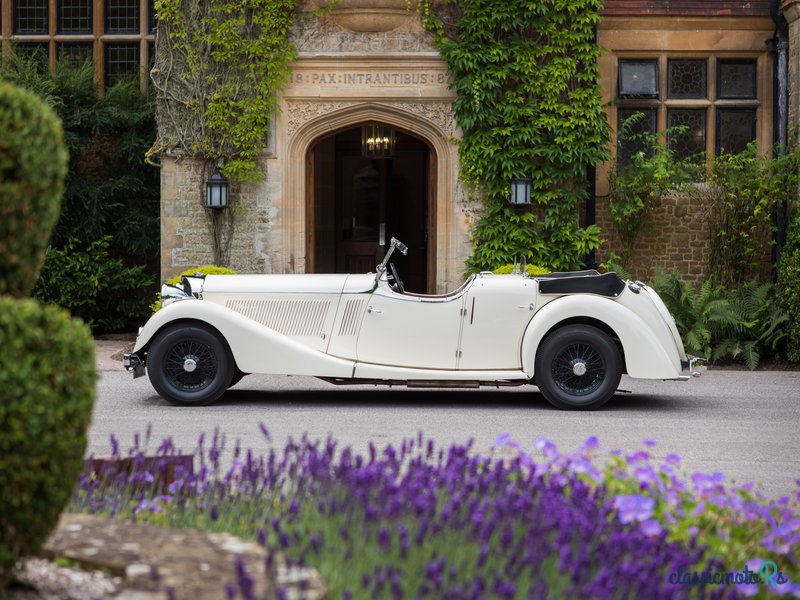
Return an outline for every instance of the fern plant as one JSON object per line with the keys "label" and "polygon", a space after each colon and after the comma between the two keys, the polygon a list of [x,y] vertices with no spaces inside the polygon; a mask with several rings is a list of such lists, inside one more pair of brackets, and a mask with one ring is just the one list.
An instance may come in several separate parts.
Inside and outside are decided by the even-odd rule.
{"label": "fern plant", "polygon": [[717,361],[728,358],[743,361],[748,368],[755,369],[765,354],[779,354],[787,340],[786,327],[789,318],[778,302],[778,295],[774,284],[750,282],[733,291],[709,279],[697,291],[691,282],[681,282],[678,273],[667,274],[661,271],[656,274],[653,287],[659,294],[674,317],[688,353],[713,361]]}
{"label": "fern plant", "polygon": [[710,360],[720,358],[714,356],[716,341],[724,330],[734,330],[740,326],[740,320],[737,312],[726,295],[724,286],[715,284],[710,280],[705,281],[697,292],[691,282],[682,282],[678,274],[674,272],[668,275],[660,270],[655,277],[653,286],[659,294],[675,319],[677,328],[683,339],[688,353]]}

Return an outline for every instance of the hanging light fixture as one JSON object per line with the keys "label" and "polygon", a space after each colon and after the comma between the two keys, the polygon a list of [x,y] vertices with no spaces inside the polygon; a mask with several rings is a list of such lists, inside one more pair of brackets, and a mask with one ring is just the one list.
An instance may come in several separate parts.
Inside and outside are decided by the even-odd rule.
{"label": "hanging light fixture", "polygon": [[363,157],[377,159],[390,158],[394,155],[395,145],[395,131],[390,127],[372,123],[363,125],[361,134],[362,152]]}
{"label": "hanging light fixture", "polygon": [[229,182],[220,172],[218,168],[215,168],[214,172],[206,182],[206,207],[216,210],[220,210],[228,207],[228,202]]}
{"label": "hanging light fixture", "polygon": [[512,205],[531,205],[531,186],[532,182],[531,178],[524,177],[522,178],[513,178],[511,181],[511,195],[509,200]]}

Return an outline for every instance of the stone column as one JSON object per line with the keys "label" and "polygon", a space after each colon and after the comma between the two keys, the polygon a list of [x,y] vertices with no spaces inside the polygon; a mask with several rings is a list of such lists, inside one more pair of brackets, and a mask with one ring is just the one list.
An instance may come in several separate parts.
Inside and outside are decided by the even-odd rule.
{"label": "stone column", "polygon": [[800,123],[800,0],[784,0],[781,8],[786,19],[789,24],[789,94],[788,121],[790,134]]}

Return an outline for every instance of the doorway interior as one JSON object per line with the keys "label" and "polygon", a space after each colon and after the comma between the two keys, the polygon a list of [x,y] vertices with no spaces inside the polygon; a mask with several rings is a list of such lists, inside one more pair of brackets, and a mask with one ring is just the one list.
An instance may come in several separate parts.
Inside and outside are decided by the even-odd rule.
{"label": "doorway interior", "polygon": [[402,130],[394,130],[394,152],[387,158],[370,158],[362,155],[362,126],[357,125],[320,138],[310,148],[307,160],[308,182],[307,223],[308,239],[306,271],[312,273],[358,273],[373,272],[385,253],[391,238],[396,237],[410,248],[406,257],[396,253],[393,258],[408,291],[419,293],[433,293],[436,285],[433,260],[435,256],[434,191],[432,176],[435,172],[435,154],[424,140]]}

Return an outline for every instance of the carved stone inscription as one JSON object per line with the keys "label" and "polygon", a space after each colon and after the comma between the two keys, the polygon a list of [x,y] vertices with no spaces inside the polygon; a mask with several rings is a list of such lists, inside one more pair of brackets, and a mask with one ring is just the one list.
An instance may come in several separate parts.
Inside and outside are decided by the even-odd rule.
{"label": "carved stone inscription", "polygon": [[389,71],[359,71],[349,72],[331,71],[327,72],[321,71],[313,71],[309,72],[295,72],[292,76],[292,84],[301,85],[368,86],[423,86],[427,85],[446,86],[448,82],[448,75],[443,72],[411,72]]}

